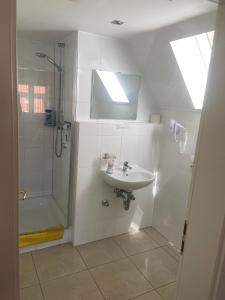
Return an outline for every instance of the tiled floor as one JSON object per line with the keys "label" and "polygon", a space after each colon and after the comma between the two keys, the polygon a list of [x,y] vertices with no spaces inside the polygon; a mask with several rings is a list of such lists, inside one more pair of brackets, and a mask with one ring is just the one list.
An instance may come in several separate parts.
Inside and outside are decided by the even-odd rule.
{"label": "tiled floor", "polygon": [[132,234],[126,234],[76,247],[66,244],[26,254],[20,255],[20,272],[21,300],[79,300],[126,300],[130,299],[141,300],[175,300],[176,282],[177,271],[179,260],[179,253],[168,244],[167,240],[154,229],[150,227]]}

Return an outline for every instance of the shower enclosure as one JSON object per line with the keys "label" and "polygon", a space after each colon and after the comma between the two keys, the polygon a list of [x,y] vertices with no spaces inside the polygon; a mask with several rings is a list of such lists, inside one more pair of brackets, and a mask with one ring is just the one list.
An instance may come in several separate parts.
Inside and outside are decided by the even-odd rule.
{"label": "shower enclosure", "polygon": [[20,189],[26,191],[26,197],[25,201],[19,200],[20,234],[25,234],[45,232],[53,228],[60,228],[62,231],[69,226],[69,208],[70,204],[69,197],[70,160],[71,146],[71,134],[73,118],[75,61],[76,43],[76,34],[71,34],[59,43],[33,40],[26,38],[18,38],[17,49],[18,71],[18,110],[19,144],[19,183]]}

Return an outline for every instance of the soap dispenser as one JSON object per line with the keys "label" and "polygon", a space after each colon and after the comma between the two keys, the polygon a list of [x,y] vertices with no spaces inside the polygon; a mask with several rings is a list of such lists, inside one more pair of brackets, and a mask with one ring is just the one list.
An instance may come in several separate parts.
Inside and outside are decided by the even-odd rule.
{"label": "soap dispenser", "polygon": [[107,168],[106,173],[111,174],[113,174],[115,161],[116,160],[116,156],[115,155],[111,155],[108,161],[108,165]]}
{"label": "soap dispenser", "polygon": [[101,156],[101,170],[106,171],[106,170],[108,166],[108,161],[110,158],[110,157],[109,153],[102,153]]}

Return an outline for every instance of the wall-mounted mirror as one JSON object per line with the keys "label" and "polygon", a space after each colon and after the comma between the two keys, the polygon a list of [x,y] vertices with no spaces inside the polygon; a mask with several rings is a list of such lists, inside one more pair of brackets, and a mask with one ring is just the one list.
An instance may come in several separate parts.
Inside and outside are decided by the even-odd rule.
{"label": "wall-mounted mirror", "polygon": [[137,114],[138,99],[141,83],[141,77],[138,75],[134,75],[118,73],[110,72],[99,70],[93,70],[92,77],[92,85],[91,108],[91,112],[90,119],[108,119],[131,120],[136,120]]}

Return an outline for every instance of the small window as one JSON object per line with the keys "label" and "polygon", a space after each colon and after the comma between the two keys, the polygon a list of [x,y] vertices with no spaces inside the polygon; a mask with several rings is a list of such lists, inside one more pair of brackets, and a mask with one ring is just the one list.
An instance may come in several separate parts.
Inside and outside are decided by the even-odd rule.
{"label": "small window", "polygon": [[214,31],[205,33],[182,39],[175,41],[173,41],[170,43],[179,67],[194,107],[196,109],[202,109],[205,93],[208,75],[209,66],[211,57],[211,53],[214,35]]}
{"label": "small window", "polygon": [[20,103],[22,112],[29,112],[29,101],[28,97],[22,96],[20,96]]}
{"label": "small window", "polygon": [[18,84],[18,91],[20,104],[22,112],[26,113],[30,112],[31,113],[44,113],[45,109],[46,94],[47,88],[46,86],[38,85],[30,85],[23,83],[25,84]]}
{"label": "small window", "polygon": [[18,92],[21,93],[28,93],[29,89],[28,85],[24,84],[18,84]]}
{"label": "small window", "polygon": [[34,94],[46,94],[46,87],[44,86],[34,86]]}
{"label": "small window", "polygon": [[34,86],[34,113],[44,113],[45,108],[44,105],[45,98],[46,92],[46,87],[44,86]]}
{"label": "small window", "polygon": [[29,112],[29,86],[26,84],[18,84],[18,87],[19,99],[22,112]]}

